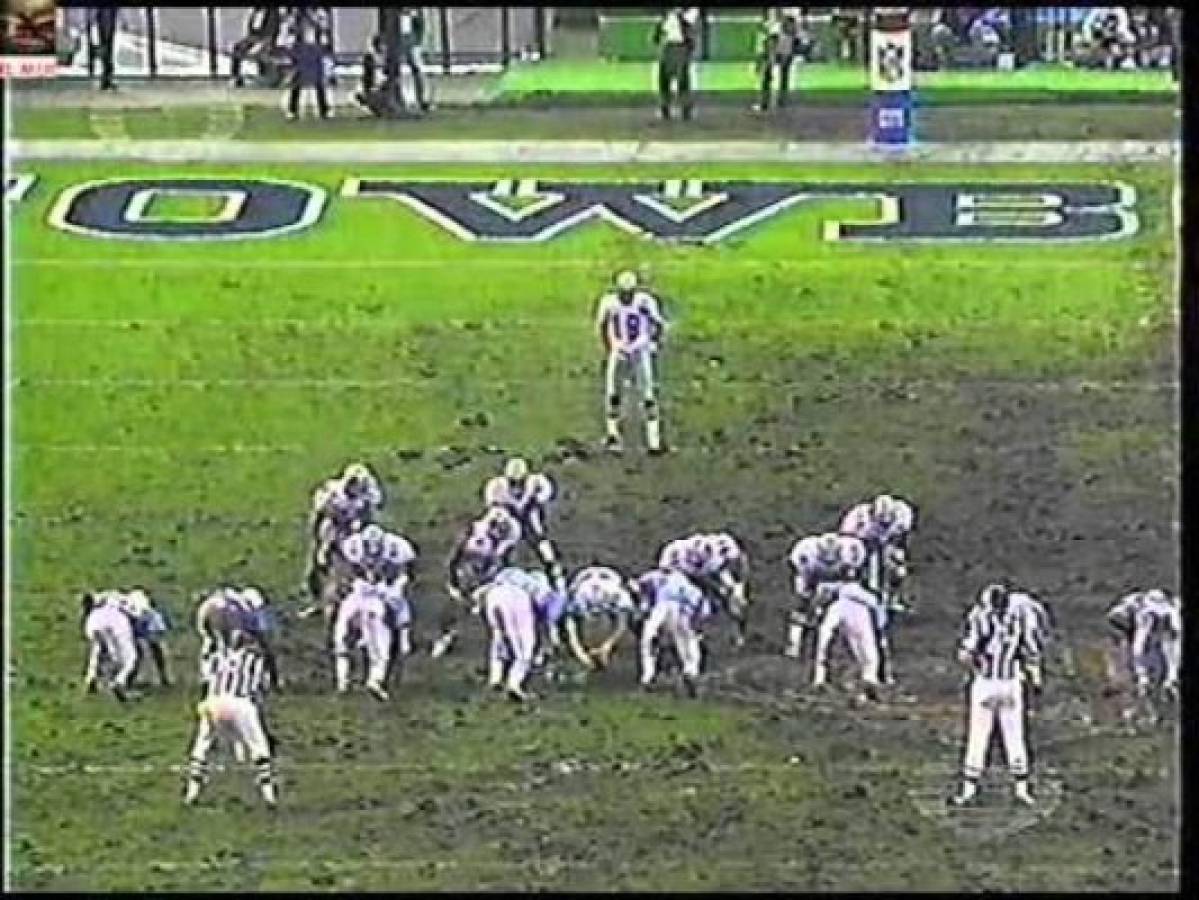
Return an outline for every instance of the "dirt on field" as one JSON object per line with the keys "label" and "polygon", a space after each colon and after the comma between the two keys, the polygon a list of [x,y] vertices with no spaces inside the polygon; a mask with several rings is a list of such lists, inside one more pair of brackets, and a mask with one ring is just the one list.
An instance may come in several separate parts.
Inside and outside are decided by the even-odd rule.
{"label": "dirt on field", "polygon": [[[1178,885],[1177,710],[1161,706],[1157,719],[1123,720],[1128,696],[1104,697],[1104,610],[1121,592],[1137,586],[1176,585],[1177,474],[1174,364],[1168,348],[1155,364],[1104,383],[1035,380],[839,383],[818,359],[781,363],[798,381],[823,388],[746,413],[746,426],[689,435],[663,460],[633,451],[616,460],[578,436],[563,436],[558,452],[542,461],[563,487],[552,529],[571,567],[588,563],[580,548],[627,568],[650,567],[664,536],[729,526],[750,550],[754,608],[748,648],[735,652],[724,620],[709,631],[701,704],[749,716],[749,735],[771,766],[818,767],[833,792],[799,832],[774,833],[746,815],[786,816],[794,800],[775,794],[751,794],[721,741],[695,737],[637,754],[621,753],[619,733],[599,757],[561,743],[532,755],[514,791],[576,793],[582,806],[615,779],[698,777],[710,805],[695,813],[697,833],[671,836],[701,853],[705,841],[732,862],[695,882],[700,887],[1079,889],[1162,889]],[[780,657],[789,592],[785,555],[801,532],[832,526],[847,503],[885,486],[915,502],[918,520],[911,547],[913,612],[898,624],[895,641],[900,682],[879,705],[862,706],[839,684],[822,693],[807,688],[811,668]],[[960,614],[984,583],[1001,575],[1010,577],[1053,603],[1063,635],[1047,662],[1048,690],[1029,726],[1043,811],[1023,819],[994,798],[995,809],[957,819],[943,812],[943,795],[953,787],[963,728],[962,675],[952,662]],[[462,873],[463,884],[511,887],[683,885],[696,875],[658,869],[631,849],[652,846],[661,836],[640,830],[636,795],[606,794],[604,821],[627,822],[627,839],[588,840],[586,830],[541,829],[463,794],[458,784],[449,794],[416,791],[408,800],[414,820],[447,836],[482,833],[521,854],[561,857],[565,869],[529,875]],[[440,572],[431,566],[416,591],[418,656],[407,665],[393,710],[399,732],[431,727],[425,706],[409,712],[412,697],[432,698],[450,710],[436,728],[459,728],[478,708],[484,656],[482,626],[471,622],[458,652],[437,663],[426,657],[438,604]],[[635,692],[635,653],[627,641],[610,670],[534,688],[547,699],[524,712],[595,728],[582,698]],[[480,480],[498,461],[494,449],[461,447],[455,453],[398,455],[388,477],[399,486],[430,465]],[[291,691],[328,691],[329,668],[314,628],[292,626],[285,645],[290,671],[303,673]],[[311,759],[322,751],[302,732],[284,735],[288,754]],[[998,747],[994,748],[989,789],[1007,790]],[[425,559],[438,560],[449,545],[424,548]],[[669,677],[658,691],[659,704],[674,693]],[[343,739],[343,753],[354,754],[354,739]]]}

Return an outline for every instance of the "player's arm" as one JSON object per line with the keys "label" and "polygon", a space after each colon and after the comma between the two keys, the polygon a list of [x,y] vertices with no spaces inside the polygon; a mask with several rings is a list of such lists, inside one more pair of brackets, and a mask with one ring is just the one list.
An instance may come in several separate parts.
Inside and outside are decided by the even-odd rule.
{"label": "player's arm", "polygon": [[[567,616],[563,626],[567,636],[568,645],[575,656],[586,669],[595,669],[595,663],[582,644],[578,630],[577,618],[573,615]],[[558,629],[551,629],[551,635],[555,634]]]}
{"label": "player's arm", "polygon": [[616,614],[616,625],[605,640],[597,647],[593,654],[601,667],[606,667],[615,648],[626,632],[630,631],[630,612],[622,610]]}
{"label": "player's arm", "polygon": [[655,346],[659,345],[669,325],[662,313],[659,301],[651,295],[646,295],[642,307],[649,323],[651,340]]}
{"label": "player's arm", "polygon": [[604,295],[599,302],[596,315],[595,326],[599,342],[605,353],[609,352],[611,348],[609,338],[608,329],[611,312],[611,301],[609,295]]}
{"label": "player's arm", "polygon": [[958,655],[958,662],[972,671],[976,665],[976,659],[981,640],[981,636],[978,617],[973,610],[967,616],[963,636],[959,644]]}

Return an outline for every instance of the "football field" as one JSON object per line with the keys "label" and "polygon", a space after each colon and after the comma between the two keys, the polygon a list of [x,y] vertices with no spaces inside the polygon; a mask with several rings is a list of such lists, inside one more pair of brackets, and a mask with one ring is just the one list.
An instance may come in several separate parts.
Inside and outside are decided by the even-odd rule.
{"label": "football field", "polygon": [[[11,186],[11,566],[9,586],[13,886],[39,890],[702,889],[1166,890],[1179,886],[1177,713],[1132,730],[1103,696],[1104,611],[1126,590],[1177,584],[1178,399],[1174,170],[1168,163],[1127,165],[386,165],[351,162],[315,165],[18,162],[13,171],[35,177]],[[475,621],[455,654],[434,662],[426,650],[444,603],[444,562],[461,527],[480,511],[482,483],[518,452],[561,486],[549,527],[570,570],[598,561],[632,574],[650,568],[667,540],[702,529],[732,531],[750,551],[751,640],[736,652],[725,620],[711,630],[701,698],[636,692],[634,646],[626,640],[610,669],[562,684],[536,683],[540,702],[522,709],[483,693],[484,629]],[[834,527],[845,507],[885,491],[912,501],[919,517],[911,545],[913,609],[894,638],[901,692],[886,705],[857,710],[840,688],[813,694],[809,669],[781,656],[792,580],[786,557],[797,538]],[[389,702],[334,696],[322,625],[294,618],[303,602],[311,491],[353,459],[367,462],[384,481],[384,524],[410,537],[420,553],[413,596],[417,648]],[[1048,692],[1030,725],[1040,812],[1012,808],[997,747],[982,807],[948,814],[937,801],[954,786],[963,731],[962,673],[953,660],[962,612],[984,584],[1005,575],[1054,602],[1075,663],[1047,665]],[[268,705],[280,745],[281,809],[261,809],[248,765],[217,774],[200,807],[183,808],[179,793],[199,688],[193,598],[220,584],[256,584],[280,606],[285,690]],[[637,409],[626,409],[626,454],[603,452],[602,357],[593,322],[596,300],[622,268],[639,270],[671,321],[661,360],[664,457],[643,453]],[[77,600],[81,590],[142,585],[171,612],[176,687],[149,686],[129,707],[79,691],[84,659]],[[213,239],[251,219],[254,237]]]}

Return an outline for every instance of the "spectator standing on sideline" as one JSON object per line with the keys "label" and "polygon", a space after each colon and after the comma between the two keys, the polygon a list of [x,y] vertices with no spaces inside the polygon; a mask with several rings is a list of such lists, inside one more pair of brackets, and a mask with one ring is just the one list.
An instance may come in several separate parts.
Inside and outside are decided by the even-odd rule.
{"label": "spectator standing on sideline", "polygon": [[[399,10],[398,21],[398,43],[400,67],[407,67],[411,73],[416,106],[422,113],[431,110],[423,72],[422,46],[425,32],[424,14],[420,8],[404,7]],[[403,100],[399,68],[397,68],[396,79],[396,95],[402,104]]]}
{"label": "spectator standing on sideline", "polygon": [[776,107],[781,109],[787,105],[787,95],[789,90],[792,64],[800,48],[801,39],[798,10],[794,8],[769,7],[763,19],[759,36],[759,65],[761,69],[761,93],[759,103],[753,107],[755,111],[764,112],[770,110],[772,90],[776,66],[778,71],[778,92],[776,98]]}
{"label": "spectator standing on sideline", "polygon": [[115,5],[92,9],[92,19],[93,33],[92,38],[93,54],[99,59],[101,67],[99,90],[116,90],[113,80],[114,70],[114,44],[117,21],[120,8]]}
{"label": "spectator standing on sideline", "polygon": [[298,115],[300,93],[303,88],[310,88],[314,90],[320,117],[324,119],[331,117],[325,85],[324,52],[316,41],[314,33],[310,27],[305,26],[299,33],[295,42],[289,51],[293,66],[292,83],[289,91],[287,117],[290,121],[296,119]]}
{"label": "spectator standing on sideline", "polygon": [[280,8],[276,7],[260,7],[253,7],[247,20],[245,36],[234,43],[231,49],[231,74],[234,87],[244,87],[244,80],[241,74],[241,66],[247,58],[254,58],[261,72],[264,67],[263,60],[267,58],[278,40],[281,26]]}
{"label": "spectator standing on sideline", "polygon": [[658,82],[661,116],[665,120],[671,119],[672,94],[676,89],[680,100],[682,119],[691,120],[693,112],[690,67],[696,44],[695,33],[698,20],[697,10],[671,7],[655,27],[654,38],[660,49],[658,75]]}

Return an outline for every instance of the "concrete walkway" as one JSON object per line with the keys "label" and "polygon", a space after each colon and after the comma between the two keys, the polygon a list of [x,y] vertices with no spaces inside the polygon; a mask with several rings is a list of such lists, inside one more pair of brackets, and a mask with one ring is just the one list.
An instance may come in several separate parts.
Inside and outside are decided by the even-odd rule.
{"label": "concrete walkway", "polygon": [[[116,91],[99,91],[93,82],[60,79],[46,82],[9,82],[9,97],[14,109],[63,108],[128,109],[188,106],[229,106],[281,108],[286,93],[283,89],[233,88],[227,80],[128,81],[119,83]],[[432,75],[429,80],[434,101],[440,105],[465,105],[490,102],[498,92],[500,75],[456,75],[447,77]],[[358,78],[343,78],[337,87],[329,89],[330,102],[336,107],[354,105],[353,94],[359,90]]]}
{"label": "concrete walkway", "polygon": [[915,162],[979,164],[1022,163],[1081,163],[1114,164],[1173,161],[1180,158],[1181,144],[1175,141],[990,142],[928,143],[903,151],[881,151],[863,143],[722,141],[710,142],[582,141],[495,141],[479,140],[435,141],[304,142],[116,139],[112,140],[15,140],[8,143],[13,161],[64,160],[118,160],[143,162],[332,163],[444,162],[449,163],[705,163],[709,162],[862,163]]}

